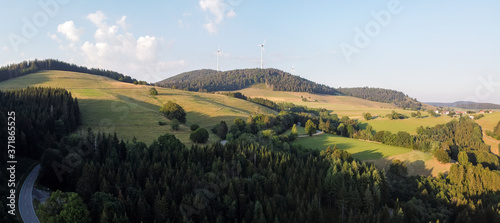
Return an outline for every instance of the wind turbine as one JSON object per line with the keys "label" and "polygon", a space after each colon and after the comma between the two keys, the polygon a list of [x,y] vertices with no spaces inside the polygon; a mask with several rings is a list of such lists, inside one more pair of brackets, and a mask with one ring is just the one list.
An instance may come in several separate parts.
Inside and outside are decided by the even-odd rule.
{"label": "wind turbine", "polygon": [[263,69],[263,54],[265,51],[264,46],[267,40],[267,39],[262,42],[264,43],[257,45],[261,47],[261,69]]}
{"label": "wind turbine", "polygon": [[291,73],[294,74],[295,74],[294,64],[292,64]]}
{"label": "wind turbine", "polygon": [[217,72],[221,71],[220,70],[219,63],[219,55],[221,54],[220,47],[219,45],[217,53]]}

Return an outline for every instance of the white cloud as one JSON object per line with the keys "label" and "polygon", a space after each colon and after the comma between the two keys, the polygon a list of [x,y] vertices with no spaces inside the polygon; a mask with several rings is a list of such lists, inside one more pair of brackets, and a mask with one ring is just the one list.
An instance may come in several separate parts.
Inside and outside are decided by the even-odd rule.
{"label": "white cloud", "polygon": [[203,11],[207,11],[211,14],[211,18],[207,18],[207,22],[204,26],[204,27],[209,33],[213,33],[216,32],[216,25],[221,23],[224,19],[225,18],[232,18],[236,16],[236,12],[232,9],[226,4],[225,4],[223,0],[200,0],[199,5]]}
{"label": "white cloud", "polygon": [[[76,42],[77,40],[78,42],[80,37],[83,33],[83,28],[76,28],[73,21],[67,21],[63,23],[58,25],[57,32],[58,32],[64,35],[68,40]],[[51,38],[53,37],[51,36],[50,36]]]}
{"label": "white cloud", "polygon": [[218,30],[216,30],[216,25],[211,21],[210,21],[204,25],[204,28],[210,33],[214,33]]}
{"label": "white cloud", "polygon": [[125,20],[126,20],[127,17],[126,16],[122,16],[116,23],[124,30],[128,29],[127,28],[127,25]]}
{"label": "white cloud", "polygon": [[[95,32],[92,38],[83,41],[83,44],[77,44],[76,46],[74,42],[59,45],[60,50],[70,52],[73,57],[82,57],[85,62],[81,64],[91,67],[97,67],[117,71],[141,80],[152,81],[159,81],[163,79],[166,73],[177,71],[187,63],[183,60],[166,61],[161,58],[163,53],[172,45],[173,41],[164,41],[163,37],[159,37],[152,35],[147,35],[136,37],[133,33],[126,31],[126,15],[118,19],[114,23],[109,21],[104,13],[98,11],[95,13],[90,14],[86,17],[95,25]],[[57,37],[56,35],[48,33],[49,37]]]}
{"label": "white cloud", "polygon": [[2,49],[7,52],[9,49],[7,46],[3,46],[3,48]]}
{"label": "white cloud", "polygon": [[140,37],[137,39],[136,52],[136,56],[138,60],[145,61],[152,61],[156,59],[157,51],[157,42],[156,37],[146,36],[144,37]]}
{"label": "white cloud", "polygon": [[228,18],[231,18],[236,17],[236,12],[235,11],[231,9],[228,13],[227,11],[226,17]]}
{"label": "white cloud", "polygon": [[96,11],[96,13],[92,13],[87,16],[87,20],[88,19],[94,24],[98,27],[105,25],[104,19],[105,21],[107,18],[104,13],[103,13],[100,11]]}
{"label": "white cloud", "polygon": [[51,34],[49,31],[47,34],[48,37],[55,41],[60,42],[61,42],[61,41],[54,32],[54,34]]}
{"label": "white cloud", "polygon": [[224,18],[224,4],[222,0],[200,0],[199,4],[202,9],[202,10],[207,11],[207,10],[215,16],[215,21],[216,23],[220,23]]}

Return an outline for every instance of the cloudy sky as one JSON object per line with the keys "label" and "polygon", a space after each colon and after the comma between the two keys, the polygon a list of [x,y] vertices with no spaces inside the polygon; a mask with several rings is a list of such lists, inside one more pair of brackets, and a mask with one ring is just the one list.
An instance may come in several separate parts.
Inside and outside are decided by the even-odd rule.
{"label": "cloudy sky", "polygon": [[216,69],[216,58],[218,46],[222,52],[220,59],[220,69],[225,70],[241,68],[254,68],[260,66],[260,44],[265,40],[264,66],[289,71],[294,67],[295,74],[334,87],[349,87],[364,86],[388,88],[402,91],[421,101],[447,101],[467,100],[500,103],[500,2],[496,0],[475,1],[427,0],[342,1],[338,0],[298,1],[231,0],[139,1],[126,0],[94,1],[57,0],[17,1],[0,0],[0,66],[25,60],[53,58],[86,66],[114,70],[141,80],[155,82],[185,71],[208,68]]}

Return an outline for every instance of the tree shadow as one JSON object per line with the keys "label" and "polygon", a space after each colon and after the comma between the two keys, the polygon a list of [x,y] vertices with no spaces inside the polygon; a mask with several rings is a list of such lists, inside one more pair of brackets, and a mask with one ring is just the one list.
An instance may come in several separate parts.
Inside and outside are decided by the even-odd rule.
{"label": "tree shadow", "polygon": [[[434,168],[427,168],[425,165],[425,161],[421,160],[411,161],[405,160],[401,160],[406,164],[407,167],[407,171],[409,176],[415,176],[419,175],[426,176],[431,176]],[[388,170],[394,158],[384,157],[386,158],[375,159],[365,160],[368,162],[372,163],[380,170]],[[447,172],[443,173],[446,174]]]}
{"label": "tree shadow", "polygon": [[384,155],[376,150],[372,149],[373,150],[365,150],[360,152],[354,153],[352,155],[353,158],[360,160],[377,159],[381,159],[383,156]]}

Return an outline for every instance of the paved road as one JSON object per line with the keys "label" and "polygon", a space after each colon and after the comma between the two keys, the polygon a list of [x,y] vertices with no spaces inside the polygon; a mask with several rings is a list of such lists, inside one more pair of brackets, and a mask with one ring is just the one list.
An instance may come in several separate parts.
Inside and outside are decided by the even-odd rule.
{"label": "paved road", "polygon": [[33,205],[33,190],[34,184],[38,176],[40,169],[40,165],[37,165],[30,173],[25,180],[23,184],[19,195],[18,206],[23,222],[28,223],[40,223],[36,215]]}

